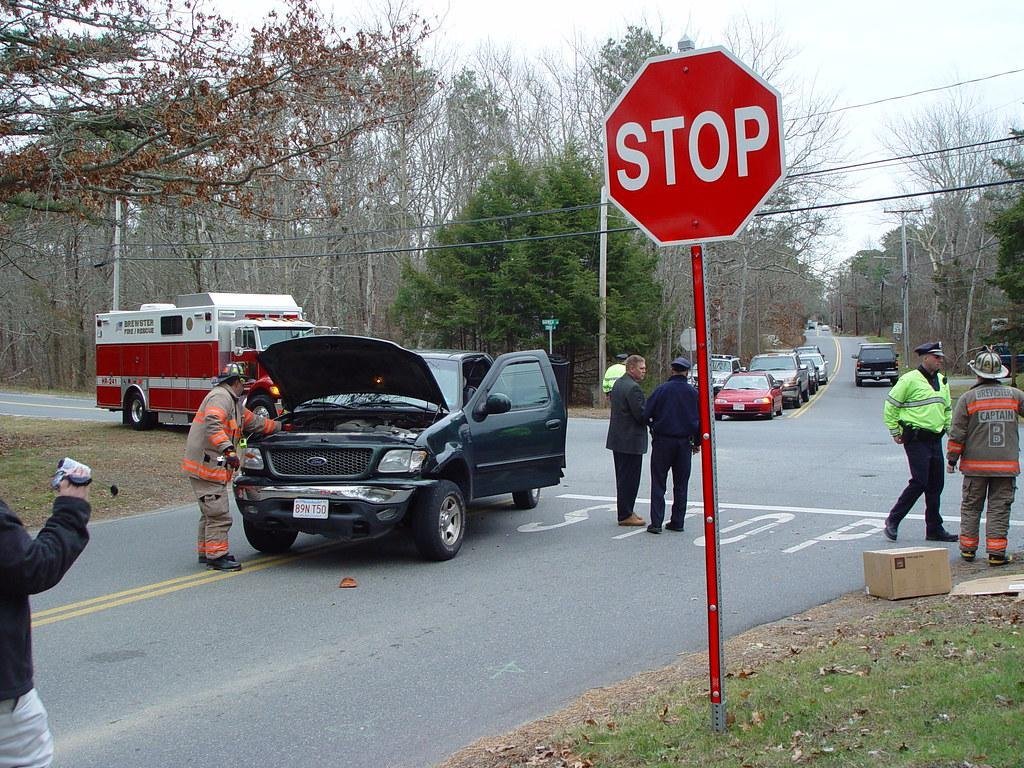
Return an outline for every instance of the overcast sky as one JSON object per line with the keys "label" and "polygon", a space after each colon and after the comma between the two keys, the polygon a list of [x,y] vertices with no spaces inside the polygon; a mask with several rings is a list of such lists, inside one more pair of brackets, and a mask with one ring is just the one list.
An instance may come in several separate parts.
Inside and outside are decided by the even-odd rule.
{"label": "overcast sky", "polygon": [[[667,46],[686,34],[701,48],[722,44],[722,33],[731,19],[744,13],[755,21],[775,21],[797,53],[795,61],[800,72],[822,92],[835,95],[838,106],[853,105],[926,90],[1024,68],[1024,7],[1019,0],[865,0],[841,3],[830,0],[786,0],[747,2],[720,0],[692,3],[664,0],[518,0],[507,2],[470,0],[418,0],[423,13],[442,17],[438,35],[469,51],[482,41],[517,44],[527,51],[564,47],[577,37],[590,40],[620,38],[629,24],[645,23],[653,30],[663,29]],[[882,143],[891,120],[948,97],[947,90],[843,112],[843,122],[850,135],[844,153],[852,163],[891,156]],[[972,97],[1001,138],[1011,126],[1024,129],[1024,75],[1023,71],[960,87],[957,92]],[[882,209],[900,207],[900,203],[853,206],[843,210],[844,236],[838,256],[845,257],[864,247],[877,245],[878,238],[899,219]],[[909,191],[893,167],[853,175],[849,199],[866,199]]]}
{"label": "overcast sky", "polygon": [[[466,55],[483,42],[514,45],[526,54],[568,47],[575,38],[598,42],[621,37],[630,23],[664,31],[664,43],[672,47],[685,33],[701,48],[722,44],[722,33],[731,19],[745,13],[753,21],[775,21],[795,51],[795,68],[822,93],[835,95],[837,106],[856,105],[1017,70],[1022,71],[963,86],[955,91],[974,100],[984,118],[992,121],[995,139],[1005,136],[1010,127],[1024,128],[1024,4],[1019,0],[864,0],[855,3],[830,0],[715,0],[689,4],[675,0],[405,0],[424,17],[439,21],[434,43],[455,46]],[[883,143],[887,127],[895,119],[949,97],[948,89],[842,112],[849,140],[836,154],[856,163],[892,156]],[[841,208],[845,232],[835,255],[844,259],[860,248],[876,246],[886,229],[898,225],[898,216],[884,213],[885,208],[899,207],[901,203],[880,203]],[[852,174],[848,200],[866,199],[920,189],[907,186],[895,167]],[[346,0],[318,0],[342,19],[359,7]],[[244,7],[253,10],[272,0],[248,0]],[[229,7],[242,0],[219,0]],[[785,119],[787,94],[782,92]],[[370,0],[375,6],[388,0]],[[914,207],[913,199],[902,206]]]}

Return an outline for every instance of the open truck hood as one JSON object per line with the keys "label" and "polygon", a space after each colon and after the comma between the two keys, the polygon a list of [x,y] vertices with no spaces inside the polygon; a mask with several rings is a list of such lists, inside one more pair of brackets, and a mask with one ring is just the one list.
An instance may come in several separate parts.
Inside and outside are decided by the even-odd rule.
{"label": "open truck hood", "polygon": [[304,337],[275,343],[259,354],[259,359],[280,389],[283,406],[289,411],[308,401],[341,394],[373,393],[414,398],[437,405],[439,409],[447,409],[445,398],[427,364],[419,355],[390,341],[365,337],[325,335]]}

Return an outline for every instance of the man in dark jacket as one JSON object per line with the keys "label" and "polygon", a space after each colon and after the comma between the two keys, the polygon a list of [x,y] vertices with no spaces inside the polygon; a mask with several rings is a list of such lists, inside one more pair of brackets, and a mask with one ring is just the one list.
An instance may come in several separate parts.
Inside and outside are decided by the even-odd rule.
{"label": "man in dark jacket", "polygon": [[652,434],[651,471],[651,522],[647,529],[650,533],[661,534],[665,511],[665,493],[668,472],[671,468],[673,479],[673,501],[670,521],[665,527],[672,531],[683,531],[687,500],[687,488],[691,470],[691,457],[700,449],[700,427],[697,390],[686,380],[691,363],[683,356],[672,361],[670,378],[657,387],[646,402],[643,413],[645,424],[649,425]]}
{"label": "man in dark jacket", "polygon": [[642,526],[646,522],[634,513],[634,506],[640,483],[643,455],[647,450],[647,432],[643,418],[644,395],[638,383],[646,376],[646,363],[643,357],[631,354],[625,361],[626,374],[616,380],[609,394],[611,411],[605,447],[613,452],[616,480],[616,500],[618,524],[624,526]]}
{"label": "man in dark jacket", "polygon": [[[48,725],[47,713],[34,687],[30,629],[31,623],[29,595],[39,593],[56,585],[71,566],[88,542],[87,523],[91,513],[88,494],[87,476],[72,478],[79,482],[71,482],[66,476],[60,480],[51,516],[33,540],[19,518],[0,499],[0,768],[44,768],[50,765],[53,757],[53,741]],[[88,468],[75,462],[86,474]]]}

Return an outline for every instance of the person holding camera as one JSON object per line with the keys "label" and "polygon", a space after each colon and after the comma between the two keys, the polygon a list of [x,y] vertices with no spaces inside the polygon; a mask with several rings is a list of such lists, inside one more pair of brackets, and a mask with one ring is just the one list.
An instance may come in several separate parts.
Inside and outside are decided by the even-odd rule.
{"label": "person holding camera", "polygon": [[883,419],[895,443],[902,445],[906,454],[911,474],[909,483],[887,515],[883,530],[885,537],[892,541],[897,541],[898,526],[923,493],[925,497],[925,513],[926,539],[931,541],[952,542],[958,540],[958,536],[945,530],[939,510],[941,493],[944,486],[944,460],[942,438],[950,427],[952,410],[948,380],[941,371],[944,363],[944,354],[941,342],[930,342],[917,346],[914,351],[921,357],[917,368],[902,375],[888,393],[883,408]]}
{"label": "person holding camera", "polygon": [[91,512],[88,484],[92,474],[87,466],[65,458],[54,480],[57,493],[50,517],[34,539],[4,501],[0,499],[0,768],[45,768],[52,763],[54,747],[46,710],[35,688],[31,641],[31,612],[29,596],[49,589],[58,584],[90,540],[87,525]]}
{"label": "person holding camera", "polygon": [[228,488],[234,473],[241,466],[236,447],[240,445],[244,434],[272,434],[281,428],[277,421],[256,415],[242,404],[246,382],[244,369],[239,363],[229,363],[219,374],[215,385],[201,403],[191,424],[181,465],[189,480],[199,503],[200,519],[197,542],[198,562],[213,570],[238,571],[242,566],[229,551],[228,535],[231,525]]}

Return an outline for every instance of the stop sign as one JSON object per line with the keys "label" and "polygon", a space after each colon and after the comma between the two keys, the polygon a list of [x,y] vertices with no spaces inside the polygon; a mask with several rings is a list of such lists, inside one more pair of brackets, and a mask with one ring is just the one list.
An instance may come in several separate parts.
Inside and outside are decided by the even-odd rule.
{"label": "stop sign", "polygon": [[648,59],[614,104],[605,118],[605,174],[609,197],[659,245],[669,245],[734,238],[785,176],[784,143],[781,131],[781,98],[778,92],[725,49],[716,47]]}

